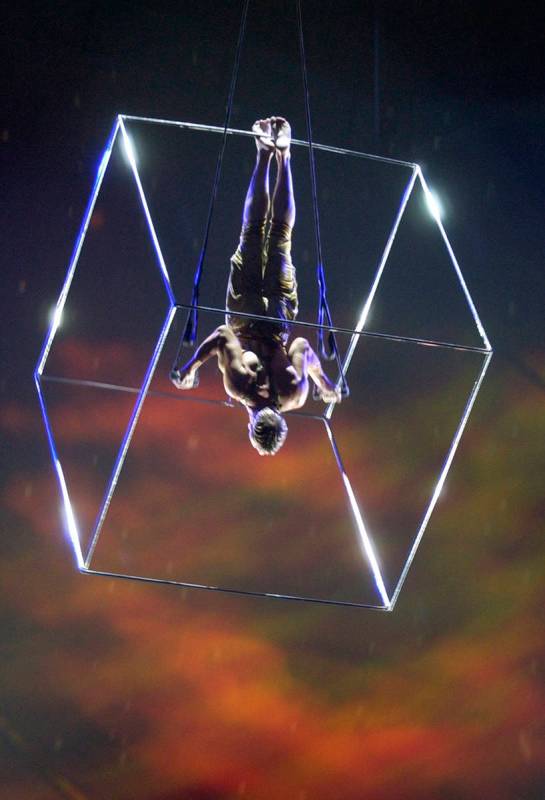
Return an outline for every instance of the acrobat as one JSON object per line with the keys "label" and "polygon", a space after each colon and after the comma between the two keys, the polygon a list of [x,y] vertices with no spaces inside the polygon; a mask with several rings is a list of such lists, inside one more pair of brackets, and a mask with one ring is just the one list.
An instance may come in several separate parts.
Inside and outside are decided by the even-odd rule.
{"label": "acrobat", "polygon": [[[260,455],[275,455],[284,443],[288,429],[283,413],[303,407],[307,399],[310,377],[324,403],[341,402],[341,391],[325,375],[318,357],[306,339],[298,336],[288,344],[290,326],[277,320],[296,320],[298,308],[296,273],[291,260],[291,237],[296,215],[290,160],[291,128],[282,116],[257,120],[253,126],[257,150],[256,163],[246,195],[239,246],[231,259],[226,302],[226,321],[201,343],[190,360],[184,365],[174,364],[170,379],[178,389],[189,390],[198,385],[198,370],[210,357],[216,357],[227,394],[247,408],[249,415],[249,440]],[[269,192],[269,173],[273,154],[276,158],[277,176],[271,204]],[[278,318],[267,320],[238,316],[237,313]]]}

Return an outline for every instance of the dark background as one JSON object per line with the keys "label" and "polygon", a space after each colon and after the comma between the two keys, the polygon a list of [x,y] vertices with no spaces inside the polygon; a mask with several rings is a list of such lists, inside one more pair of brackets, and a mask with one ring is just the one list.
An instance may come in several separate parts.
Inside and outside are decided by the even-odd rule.
{"label": "dark background", "polygon": [[[218,798],[461,799],[538,800],[545,790],[545,712],[543,625],[543,445],[544,157],[543,12],[541,4],[422,2],[360,4],[319,1],[304,8],[316,140],[420,162],[445,206],[445,224],[496,353],[454,468],[448,496],[434,518],[394,615],[309,607],[115,583],[76,575],[59,529],[56,493],[31,376],[109,129],[117,112],[221,125],[240,12],[239,3],[113,4],[22,3],[3,15],[4,115],[1,127],[2,175],[2,367],[0,408],[5,447],[2,471],[4,586],[0,736],[8,796],[15,798],[144,798],[151,800],[212,800]],[[285,112],[304,139],[293,6],[254,2],[232,123],[244,128],[278,101],[278,86],[263,79],[274,68],[285,93]]]}

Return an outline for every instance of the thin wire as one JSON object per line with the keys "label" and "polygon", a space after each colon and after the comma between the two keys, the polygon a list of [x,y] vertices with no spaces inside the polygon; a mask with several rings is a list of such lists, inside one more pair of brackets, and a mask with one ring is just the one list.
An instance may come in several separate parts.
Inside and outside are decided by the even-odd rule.
{"label": "thin wire", "polygon": [[[360,329],[358,325],[356,329],[333,325],[322,326],[324,332],[331,330],[335,333],[347,334],[365,337],[376,338],[394,342],[412,343],[418,345],[485,354],[490,352],[489,348],[444,341],[420,338]],[[300,320],[290,321],[280,317],[272,317],[268,315],[261,315],[245,312],[237,311],[237,317],[242,317],[254,320],[271,321],[310,328],[315,330],[319,328],[318,324]],[[201,305],[198,310],[226,315],[229,309]],[[176,308],[188,309],[191,307],[183,304],[177,304]]]}
{"label": "thin wire", "polygon": [[[313,149],[337,154],[352,156],[390,165],[404,167],[413,169],[418,166],[415,162],[410,162],[378,155],[361,151],[355,151],[350,149],[313,142]],[[225,128],[218,126],[159,118],[120,114],[120,119],[150,124],[168,125],[190,130],[223,134]],[[250,138],[255,138],[255,132],[251,130],[228,128],[226,134],[244,136]],[[290,144],[298,146],[308,146],[308,141],[292,138]]]}
{"label": "thin wire", "polygon": [[461,418],[451,443],[433,492],[419,529],[407,557],[399,579],[392,596],[391,603],[392,611],[396,602],[427,526],[439,498],[470,415],[488,368],[493,353],[491,349],[486,353],[481,370],[474,384],[467,401]]}
{"label": "thin wire", "polygon": [[186,326],[177,353],[173,368],[177,368],[183,346],[192,346],[195,342],[197,336],[198,320],[199,291],[207,249],[212,219],[220,181],[224,156],[238,75],[243,41],[245,33],[247,16],[250,0],[244,0],[243,8],[240,25],[234,63],[228,95],[222,142],[218,157],[209,206],[207,221],[200,254],[194,277],[193,291],[191,304],[192,308],[188,315]]}
{"label": "thin wire", "polygon": [[380,142],[380,48],[380,26],[378,0],[374,0],[373,9],[373,107],[375,147],[379,148]]}
{"label": "thin wire", "polygon": [[391,611],[390,606],[381,606],[368,603],[362,603],[350,601],[325,599],[309,596],[300,596],[229,588],[211,585],[191,583],[173,579],[153,577],[87,568],[80,568],[80,573],[93,576],[135,581],[151,584],[173,586],[184,588],[198,589],[250,597],[260,597],[270,599],[292,600],[298,602],[311,602],[324,605],[335,605],[369,609],[387,612]]}
{"label": "thin wire", "polygon": [[[298,33],[304,97],[308,144],[312,201],[313,206],[315,237],[317,260],[317,279],[319,291],[317,323],[320,327],[317,334],[318,349],[322,357],[329,359],[336,359],[339,371],[339,377],[341,381],[341,394],[345,397],[349,395],[349,390],[340,357],[334,333],[332,329],[333,325],[326,294],[326,284],[322,249],[317,191],[317,181],[312,132],[310,105],[310,97],[303,30],[302,9],[301,0],[296,0],[298,24]],[[325,321],[330,329],[328,333],[328,349],[326,350],[323,326]],[[316,398],[316,392],[313,388],[313,393]]]}
{"label": "thin wire", "polygon": [[[140,393],[140,388],[123,385],[91,380],[48,375],[42,375],[38,380],[44,383],[49,383],[125,393],[134,395]],[[180,402],[186,401],[203,404],[219,406],[235,409],[239,407],[233,403],[232,398],[221,400],[196,396],[192,394],[183,394],[149,389],[145,397],[160,398]],[[324,420],[323,415],[301,411],[289,411],[289,416],[299,416],[309,419]]]}

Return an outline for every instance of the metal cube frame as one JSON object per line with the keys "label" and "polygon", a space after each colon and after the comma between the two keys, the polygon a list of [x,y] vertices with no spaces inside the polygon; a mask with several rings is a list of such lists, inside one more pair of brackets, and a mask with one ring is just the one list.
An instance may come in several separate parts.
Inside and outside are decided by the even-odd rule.
{"label": "metal cube frame", "polygon": [[[319,144],[313,145],[316,149],[407,167],[409,177],[371,286],[354,328],[334,328],[338,332],[349,337],[349,343],[342,360],[343,375],[348,375],[355,350],[363,338],[369,337],[424,346],[472,352],[482,355],[482,366],[467,399],[463,411],[401,573],[393,591],[387,591],[373,541],[373,532],[368,529],[351,481],[343,465],[342,455],[335,441],[334,404],[327,405],[322,414],[309,414],[319,420],[331,445],[346,495],[347,513],[351,515],[362,556],[371,572],[375,583],[378,601],[376,605],[333,599],[287,595],[281,593],[245,591],[227,586],[207,585],[145,575],[135,575],[93,568],[93,556],[145,401],[160,357],[176,314],[191,307],[176,298],[140,177],[133,145],[127,132],[126,121],[178,127],[210,134],[224,134],[224,128],[183,122],[118,115],[98,167],[95,181],[76,241],[67,272],[34,374],[53,463],[58,481],[64,514],[64,526],[74,554],[77,567],[82,573],[253,595],[347,605],[358,605],[392,611],[440,494],[488,367],[493,352],[444,228],[433,197],[419,165]],[[141,204],[168,302],[168,310],[143,381],[139,387],[113,385],[102,387],[135,393],[135,403],[117,455],[88,546],[83,547],[73,506],[67,485],[44,395],[44,383],[48,381],[70,382],[70,378],[44,374],[48,357],[60,323],[93,211],[118,136],[122,141]],[[366,325],[379,284],[388,263],[388,258],[411,194],[417,184],[421,186],[449,257],[483,347],[472,347],[458,343],[399,336],[367,330]],[[202,305],[200,310],[224,315],[226,309]],[[227,129],[228,136],[251,136],[251,132]],[[296,325],[314,329],[318,326],[299,320]],[[293,140],[294,146],[308,147],[307,141]],[[78,385],[85,386],[87,382],[74,380]],[[341,376],[337,374],[337,386],[341,381]],[[253,315],[240,315],[259,319]]]}

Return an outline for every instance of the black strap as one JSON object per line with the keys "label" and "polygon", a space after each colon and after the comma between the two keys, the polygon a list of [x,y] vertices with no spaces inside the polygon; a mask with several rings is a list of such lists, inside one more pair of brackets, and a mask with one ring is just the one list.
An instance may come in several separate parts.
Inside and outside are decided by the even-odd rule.
{"label": "black strap", "polygon": [[216,165],[216,169],[211,193],[207,220],[201,249],[194,277],[191,303],[192,307],[188,314],[186,325],[176,356],[173,369],[177,369],[183,347],[192,347],[196,341],[198,325],[198,317],[199,291],[207,249],[212,219],[220,181],[229,125],[231,117],[239,69],[242,46],[245,34],[247,17],[250,0],[244,0],[236,50],[227,101],[222,141]]}
{"label": "black strap", "polygon": [[[317,189],[317,177],[313,143],[310,104],[310,97],[303,30],[302,11],[302,5],[301,0],[296,0],[298,24],[299,45],[305,105],[312,201],[313,205],[315,238],[317,261],[317,277],[319,296],[317,322],[319,326],[317,334],[317,347],[321,356],[329,360],[336,359],[341,383],[341,393],[343,397],[348,397],[349,389],[345,376],[334,332],[332,319],[327,299],[327,292],[322,250]],[[324,331],[328,326],[326,347]]]}

